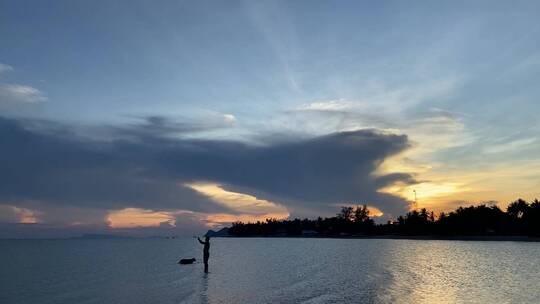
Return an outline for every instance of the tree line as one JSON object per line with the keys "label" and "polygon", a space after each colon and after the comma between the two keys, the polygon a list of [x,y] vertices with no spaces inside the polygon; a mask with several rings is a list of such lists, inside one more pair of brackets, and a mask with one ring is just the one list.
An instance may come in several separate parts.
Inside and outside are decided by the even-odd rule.
{"label": "tree line", "polygon": [[312,219],[301,219],[283,220],[269,219],[252,223],[235,222],[229,230],[229,234],[235,236],[340,236],[371,235],[462,236],[484,236],[488,235],[497,236],[540,236],[540,203],[537,199],[529,203],[521,198],[511,203],[504,211],[496,205],[483,204],[476,206],[460,207],[453,211],[447,213],[443,212],[437,215],[432,211],[424,209],[410,211],[405,216],[400,216],[394,221],[390,221],[384,224],[376,224],[370,216],[370,213],[366,205],[351,207],[342,207],[339,213],[332,217]]}

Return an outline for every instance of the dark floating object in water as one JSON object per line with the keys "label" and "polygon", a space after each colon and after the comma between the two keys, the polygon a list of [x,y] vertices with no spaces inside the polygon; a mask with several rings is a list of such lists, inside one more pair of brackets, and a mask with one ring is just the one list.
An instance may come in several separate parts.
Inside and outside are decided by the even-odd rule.
{"label": "dark floating object in water", "polygon": [[177,263],[180,264],[192,264],[197,260],[194,258],[190,258],[192,259],[182,259]]}

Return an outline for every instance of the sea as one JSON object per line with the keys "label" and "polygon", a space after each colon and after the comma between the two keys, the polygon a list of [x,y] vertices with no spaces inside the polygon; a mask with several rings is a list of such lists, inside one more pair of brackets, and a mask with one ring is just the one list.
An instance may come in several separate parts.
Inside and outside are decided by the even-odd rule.
{"label": "sea", "polygon": [[[58,240],[0,240],[0,304],[121,303],[131,304],[146,303],[498,303],[540,303],[540,243],[493,241],[474,241],[362,239],[286,238],[211,238],[209,274],[203,273],[202,246],[193,238],[172,239],[80,239]],[[178,259],[197,257],[197,262],[192,265],[178,265]]]}

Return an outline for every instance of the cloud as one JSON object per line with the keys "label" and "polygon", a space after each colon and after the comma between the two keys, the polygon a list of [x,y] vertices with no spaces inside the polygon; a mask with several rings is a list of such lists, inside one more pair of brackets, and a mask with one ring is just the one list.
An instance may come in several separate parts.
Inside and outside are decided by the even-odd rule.
{"label": "cloud", "polygon": [[[225,200],[217,202],[219,196],[210,196],[192,185],[219,184],[223,194],[236,194],[227,196],[233,200],[240,197],[239,203],[255,203],[282,214],[286,211],[270,202],[278,202],[296,215],[305,215],[304,211],[334,213],[336,203],[367,203],[385,213],[398,214],[407,209],[407,202],[399,197],[377,191],[395,182],[410,183],[415,182],[409,174],[391,174],[376,176],[372,174],[386,158],[401,152],[409,147],[408,137],[371,130],[342,132],[304,139],[266,142],[262,145],[253,145],[242,142],[168,137],[170,129],[161,117],[146,119],[146,124],[119,128],[115,130],[131,130],[130,137],[111,135],[103,140],[76,135],[75,126],[66,126],[40,121],[0,118],[0,144],[3,148],[0,158],[0,201],[21,208],[29,208],[43,213],[42,218],[47,218],[47,210],[66,208],[95,210],[94,216],[103,220],[111,211],[136,208],[170,215],[179,210],[207,215],[216,214],[234,215],[247,213],[232,202]],[[172,124],[186,130],[190,128],[181,124]],[[87,222],[73,218],[71,222]]]}
{"label": "cloud", "polygon": [[239,221],[248,222],[263,221],[268,218],[281,219],[289,218],[290,214],[286,207],[278,203],[258,198],[251,195],[225,190],[221,185],[209,183],[191,183],[185,185],[205,195],[217,203],[225,206],[232,210],[236,210],[236,214],[216,213],[206,215],[206,222],[210,227],[219,226],[228,223]]}
{"label": "cloud", "polygon": [[[156,168],[159,156],[158,139],[150,140],[144,143],[130,142],[126,140],[106,141],[89,140],[75,135],[55,124],[50,127],[44,122],[36,122],[1,118],[0,123],[0,145],[3,149],[0,164],[0,201],[14,202],[41,207],[40,204],[84,207],[102,209],[121,209],[127,207],[136,207],[145,208],[149,206],[161,209],[169,209],[180,208],[187,205],[194,211],[226,210],[214,204],[195,191],[180,185],[174,180],[158,174],[148,172]],[[42,132],[35,126],[41,126]]]}
{"label": "cloud", "polygon": [[14,102],[31,103],[35,103],[47,100],[47,97],[39,90],[33,87],[25,85],[15,84],[0,84],[0,102]]}
{"label": "cloud", "polygon": [[230,124],[234,124],[236,121],[236,117],[232,114],[223,114],[223,117],[224,121]]}
{"label": "cloud", "polygon": [[171,117],[159,116],[149,116],[137,117],[136,122],[121,126],[113,126],[109,128],[113,136],[135,140],[143,138],[178,137],[220,130],[231,127],[235,121],[235,117],[231,114],[208,115],[205,119],[196,120],[184,119],[180,121]]}
{"label": "cloud", "polygon": [[420,85],[416,84],[405,85],[394,87],[379,81],[372,81],[365,86],[360,96],[354,99],[349,99],[319,100],[313,102],[302,104],[291,111],[304,112],[376,112],[380,114],[396,116],[403,115],[404,111],[408,110],[423,103],[434,102],[432,100],[443,99],[451,95],[459,83],[458,79],[452,78],[442,78],[444,79],[427,80]]}
{"label": "cloud", "polygon": [[521,151],[529,147],[533,146],[539,142],[539,138],[533,137],[535,138],[525,138],[513,140],[488,146],[483,149],[483,154],[489,154],[506,153],[516,151]]}
{"label": "cloud", "polygon": [[6,64],[0,63],[0,74],[7,72],[13,71],[14,70],[12,66]]}
{"label": "cloud", "polygon": [[465,114],[432,107],[427,109],[420,109],[396,112],[376,104],[372,105],[358,101],[338,100],[330,100],[304,104],[285,113],[289,114],[284,116],[288,121],[287,125],[292,129],[304,129],[309,134],[326,134],[334,132],[371,128],[390,132],[407,134],[413,143],[414,149],[415,158],[423,157],[444,149],[465,145],[470,143],[474,140],[473,135],[466,128],[463,118]]}
{"label": "cloud", "polygon": [[346,100],[341,99],[341,100],[317,101],[301,105],[292,111],[298,111],[302,112],[304,111],[308,112],[311,111],[318,112],[316,111],[327,112],[339,112],[348,111],[354,108],[354,102]]}
{"label": "cloud", "polygon": [[16,223],[23,222],[22,213],[18,210],[23,210],[21,209],[13,206],[5,205],[0,205],[0,222],[7,223]]}
{"label": "cloud", "polygon": [[[26,85],[6,83],[2,82],[0,85],[0,104],[5,103],[35,103],[47,100],[47,97],[39,89]],[[15,70],[12,66],[6,64],[0,63],[0,74],[1,74]]]}
{"label": "cloud", "polygon": [[122,228],[145,227],[158,227],[166,223],[170,226],[174,226],[174,215],[167,212],[156,212],[151,210],[147,210],[138,208],[127,208],[111,212],[107,215],[107,219],[109,224],[112,228]]}

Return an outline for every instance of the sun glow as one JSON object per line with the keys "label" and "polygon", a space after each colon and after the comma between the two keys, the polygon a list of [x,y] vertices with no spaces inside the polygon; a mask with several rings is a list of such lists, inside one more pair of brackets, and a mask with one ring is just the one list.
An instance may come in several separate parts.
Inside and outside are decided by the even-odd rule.
{"label": "sun glow", "polygon": [[225,190],[221,185],[212,183],[190,183],[185,185],[208,197],[215,202],[237,212],[233,213],[229,213],[207,214],[207,225],[212,226],[238,221],[249,222],[263,221],[268,218],[283,219],[287,218],[289,214],[288,210],[283,206],[277,203],[266,200],[247,194]]}
{"label": "sun glow", "polygon": [[444,197],[447,197],[457,193],[466,191],[465,185],[458,183],[444,183],[425,182],[417,184],[411,185],[395,184],[379,190],[382,192],[400,196],[404,198],[408,201],[416,204],[411,204],[411,208],[416,208],[427,207],[431,205],[431,203],[435,202]]}

